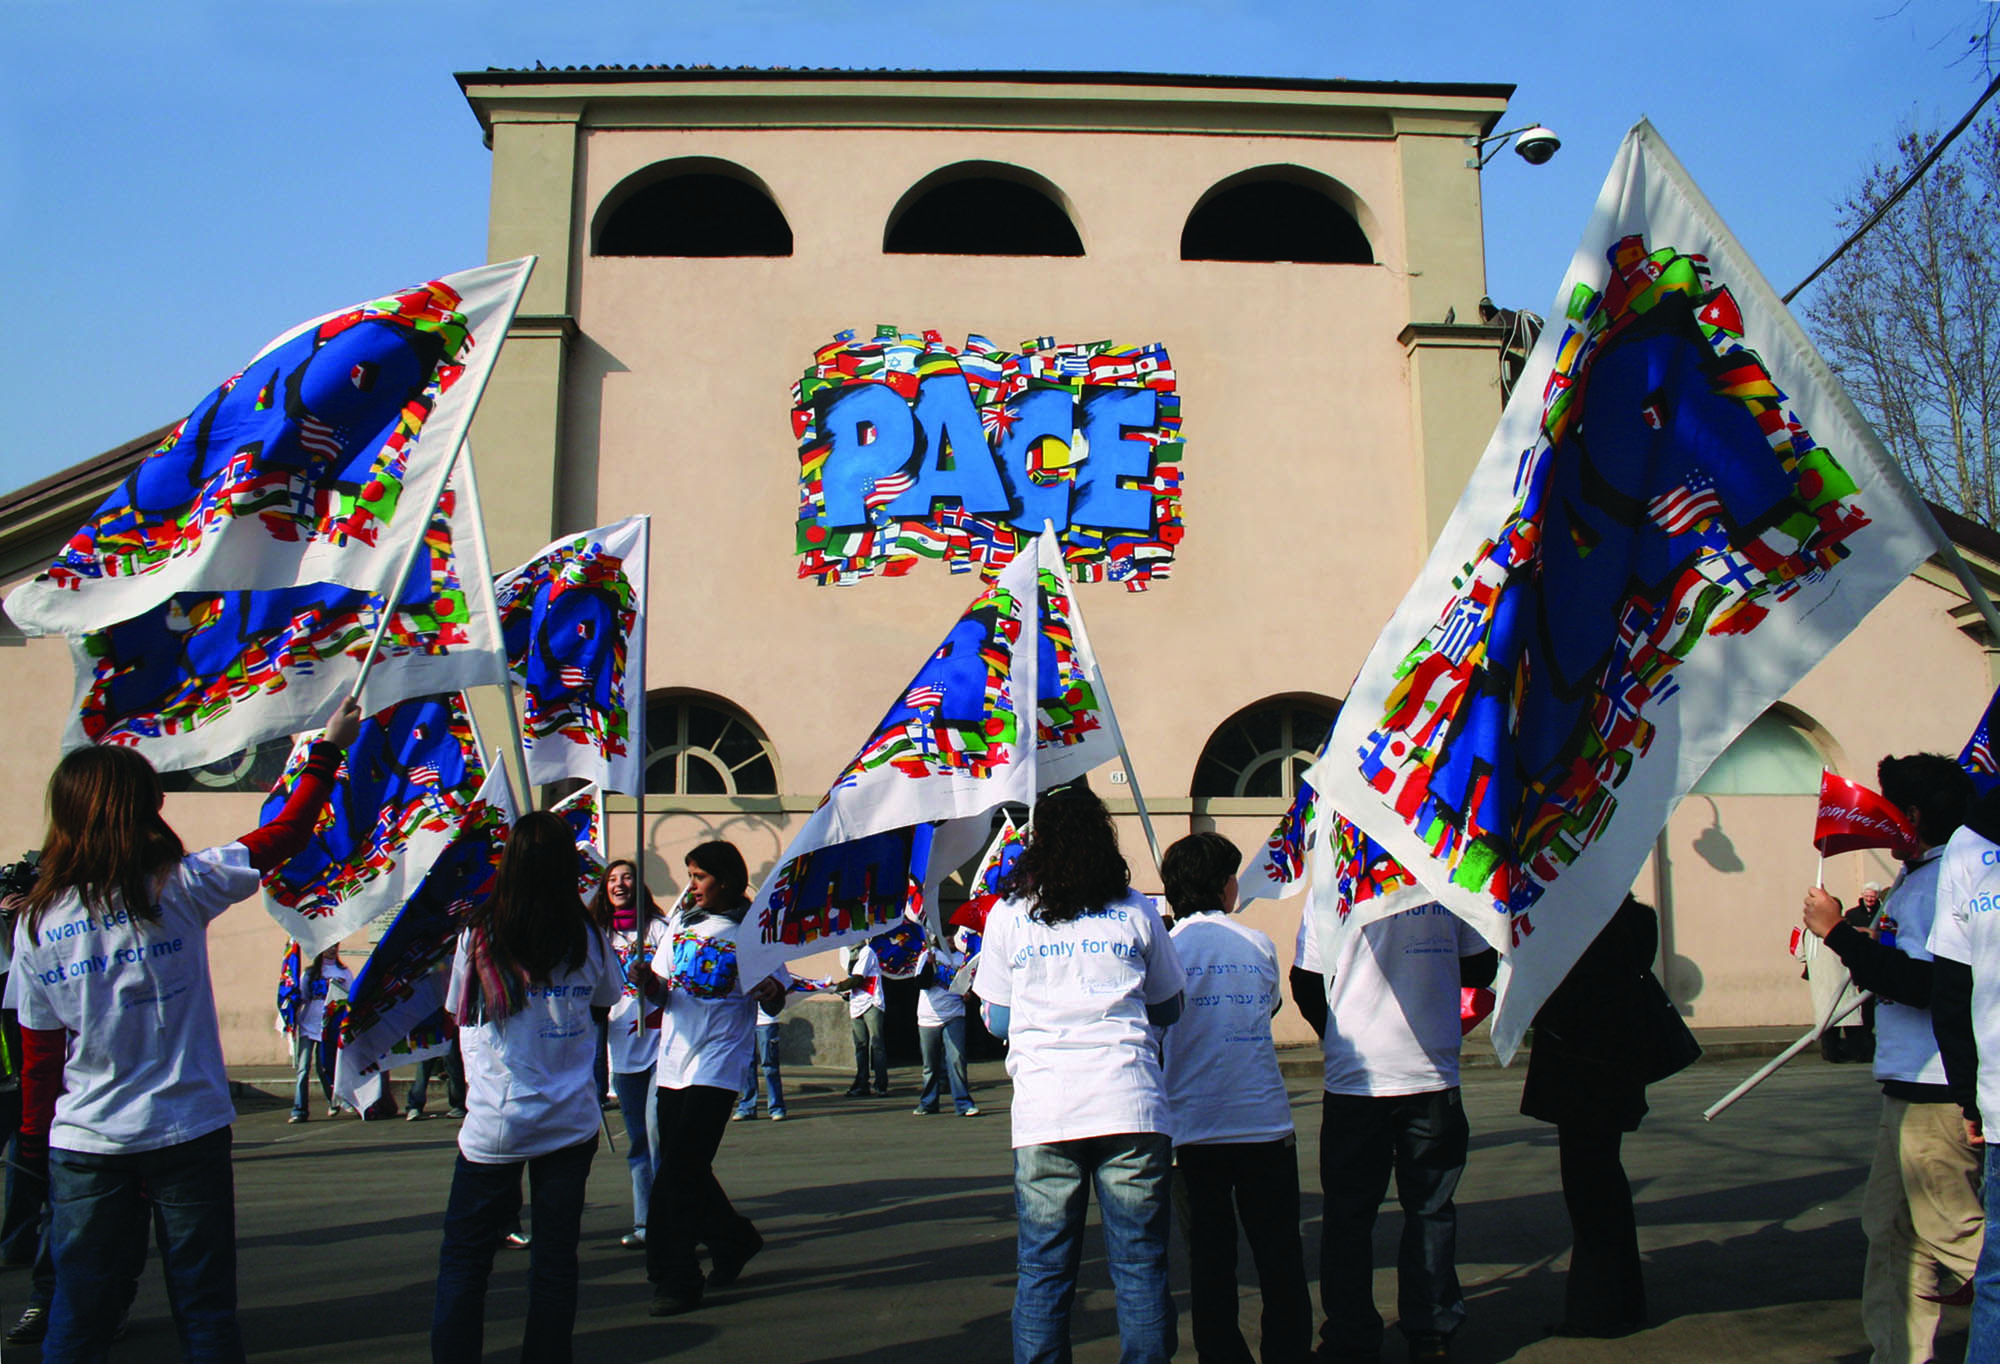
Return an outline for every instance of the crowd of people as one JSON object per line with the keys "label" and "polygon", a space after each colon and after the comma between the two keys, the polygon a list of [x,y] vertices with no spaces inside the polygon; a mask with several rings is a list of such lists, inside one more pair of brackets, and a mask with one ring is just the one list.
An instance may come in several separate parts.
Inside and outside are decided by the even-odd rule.
{"label": "crowd of people", "polygon": [[[1017,1229],[1013,1343],[1016,1361],[1066,1361],[1088,1203],[1098,1202],[1124,1360],[1167,1361],[1180,1343],[1168,1272],[1172,1221],[1184,1219],[1195,1355],[1207,1364],[1381,1360],[1387,1331],[1374,1296],[1373,1226],[1393,1178],[1404,1221],[1396,1257],[1398,1326],[1411,1360],[1446,1361],[1468,1312],[1456,1270],[1456,1191],[1470,1147],[1458,1076],[1464,995],[1493,981],[1497,956],[1458,918],[1430,904],[1363,926],[1323,953],[1313,914],[1302,915],[1288,982],[1272,939],[1235,918],[1239,851],[1218,833],[1194,833],[1168,848],[1161,867],[1167,913],[1135,888],[1106,807],[1082,785],[1045,792],[981,937],[924,942],[914,970],[924,1078],[914,1111],[978,1116],[963,1061],[969,1008],[1007,1048]],[[686,855],[687,896],[663,913],[628,860],[611,863],[588,901],[578,890],[576,844],[564,820],[542,811],[515,822],[490,894],[469,909],[452,953],[446,1004],[457,1046],[438,1066],[461,1125],[440,1242],[431,1338],[439,1362],[481,1358],[488,1279],[509,1239],[530,1252],[522,1358],[556,1364],[572,1358],[581,1212],[608,1089],[621,1112],[632,1191],[631,1247],[644,1250],[654,1316],[689,1314],[744,1273],[765,1242],[717,1177],[716,1155],[731,1120],[787,1116],[777,1043],[790,973],[740,980],[734,943],[749,905],[750,873],[733,844],[706,842]],[[82,748],[56,768],[39,879],[17,901],[6,997],[21,1038],[15,1183],[47,1187],[0,1227],[0,1255],[36,1251],[31,1324],[48,1360],[98,1360],[121,1329],[154,1229],[185,1357],[243,1359],[237,1314],[230,1094],[209,981],[207,925],[305,843],[359,719],[350,705],[328,725],[279,814],[234,842],[190,854],[163,818],[158,777],[129,749]],[[2000,1067],[1978,1068],[2000,1038],[2000,860],[2000,797],[1975,803],[1969,778],[1946,758],[1885,758],[1880,785],[1919,833],[1893,886],[1858,917],[1817,886],[1806,894],[1802,926],[1852,989],[1873,992],[1882,1120],[1864,1205],[1863,1323],[1878,1362],[1930,1359],[1941,1304],[1973,1302],[1972,1359],[2000,1360],[2000,1252],[1982,1238],[1995,1195],[1978,1114],[2000,1103]],[[1574,1245],[1558,1334],[1612,1339],[1650,1321],[1622,1140],[1647,1114],[1646,1088],[1699,1053],[1652,970],[1659,938],[1652,910],[1627,896],[1537,1017],[1520,1111],[1555,1127]],[[1319,1330],[1314,1338],[1296,1131],[1270,1028],[1286,986],[1321,1042]],[[313,1079],[336,1108],[326,1059],[350,977],[336,951],[288,963],[279,1016],[293,1043],[295,1123],[310,1117]],[[845,957],[857,1096],[888,1093],[881,960],[869,946]],[[1238,1325],[1238,1234],[1249,1247],[1261,1298],[1261,1347],[1254,1357]],[[404,1111],[421,1115],[429,1067],[419,1072]]]}

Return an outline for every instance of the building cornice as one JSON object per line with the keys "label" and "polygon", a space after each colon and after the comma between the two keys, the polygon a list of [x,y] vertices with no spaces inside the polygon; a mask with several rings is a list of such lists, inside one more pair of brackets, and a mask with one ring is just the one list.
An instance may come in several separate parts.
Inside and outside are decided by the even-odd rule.
{"label": "building cornice", "polygon": [[908,129],[1391,138],[1402,135],[1482,135],[1493,128],[1514,88],[1499,84],[1281,80],[1126,73],[784,71],[636,68],[461,72],[456,77],[490,142],[494,124],[563,121],[594,129]]}

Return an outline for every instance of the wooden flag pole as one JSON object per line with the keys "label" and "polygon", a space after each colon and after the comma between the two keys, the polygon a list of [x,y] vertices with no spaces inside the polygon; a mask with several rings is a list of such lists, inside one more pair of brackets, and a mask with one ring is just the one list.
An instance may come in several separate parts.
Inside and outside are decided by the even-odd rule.
{"label": "wooden flag pole", "polygon": [[[1071,605],[1071,620],[1079,644],[1089,660],[1091,682],[1102,705],[1107,725],[1111,732],[1157,873],[1163,878],[1161,848],[1140,787],[1128,747],[1086,627],[1080,601],[1061,554],[1059,539],[1056,557],[1056,570],[1065,584]],[[1052,519],[1045,521],[1045,533],[1055,540],[1055,527]],[[1039,607],[1037,607],[1037,630],[1039,634]]]}
{"label": "wooden flag pole", "polygon": [[[639,609],[635,621],[641,637],[632,644],[631,655],[637,662],[639,696],[635,716],[628,715],[637,770],[635,798],[635,844],[634,857],[638,950],[643,955],[649,924],[647,920],[648,897],[646,875],[647,836],[646,831],[646,715],[647,705],[644,686],[646,638],[645,633],[645,610],[650,590],[650,544],[651,514],[644,514],[641,540]],[[608,831],[608,798],[607,794],[606,826]],[[628,712],[631,707],[631,697],[627,694]]]}

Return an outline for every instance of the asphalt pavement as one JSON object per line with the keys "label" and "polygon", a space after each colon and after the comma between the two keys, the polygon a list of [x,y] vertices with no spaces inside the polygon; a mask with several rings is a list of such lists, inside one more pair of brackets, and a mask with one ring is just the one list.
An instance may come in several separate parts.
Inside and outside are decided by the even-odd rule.
{"label": "asphalt pavement", "polygon": [[[1521,1069],[1468,1071],[1465,1092],[1473,1149],[1460,1192],[1459,1264],[1470,1312],[1454,1351],[1458,1361],[1865,1361],[1857,1299],[1865,1247],[1857,1219],[1880,1099],[1864,1068],[1800,1059],[1712,1125],[1699,1112],[1754,1067],[1755,1059],[1708,1060],[1652,1090],[1653,1114],[1626,1146],[1655,1326],[1621,1342],[1548,1339],[1559,1313],[1569,1236],[1557,1175],[1554,1130],[1517,1115]],[[907,1364],[1001,1364],[1008,1360],[1014,1229],[1005,1074],[994,1062],[973,1066],[981,1117],[913,1116],[915,1070],[898,1068],[889,1098],[845,1099],[846,1074],[788,1073],[788,1120],[732,1123],[717,1161],[719,1177],[768,1242],[736,1287],[714,1292],[698,1312],[665,1321],[647,1317],[643,1254],[617,1245],[631,1218],[620,1116],[608,1114],[619,1150],[598,1150],[584,1217],[576,1359],[594,1364],[660,1360]],[[242,1323],[252,1359],[308,1364],[426,1360],[438,1240],[458,1124],[446,1118],[362,1123],[351,1118],[287,1126],[285,1104],[247,1089],[235,1133]],[[1079,1362],[1109,1364],[1119,1355],[1110,1285],[1093,1225],[1072,1327]],[[180,1357],[155,1258],[113,1361],[142,1364]],[[486,1359],[518,1358],[528,1252],[502,1249],[489,1295]],[[1289,1075],[1301,1144],[1308,1257],[1317,1255],[1319,1094],[1312,1077]],[[1378,1227],[1377,1303],[1394,1320],[1394,1193]],[[11,1324],[28,1292],[24,1271],[0,1273],[0,1311]],[[1191,1360],[1184,1259],[1177,1246],[1175,1273],[1183,1360]],[[1941,1360],[1963,1358],[1965,1313],[1948,1310]],[[1256,1348],[1255,1285],[1246,1285],[1242,1326]],[[1386,1361],[1404,1357],[1392,1330]]]}

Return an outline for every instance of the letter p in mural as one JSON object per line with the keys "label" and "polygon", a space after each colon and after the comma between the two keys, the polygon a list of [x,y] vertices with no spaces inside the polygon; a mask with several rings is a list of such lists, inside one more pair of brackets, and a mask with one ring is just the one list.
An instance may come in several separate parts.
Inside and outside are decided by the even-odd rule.
{"label": "letter p in mural", "polygon": [[1124,348],[1109,342],[1059,344],[1045,337],[1008,352],[973,334],[962,349],[948,346],[936,330],[913,335],[882,325],[866,340],[847,330],[822,347],[793,391],[793,430],[799,443],[800,485],[796,546],[801,577],[842,585],[873,575],[903,576],[921,559],[943,560],[954,574],[979,569],[990,581],[1049,520],[1056,525],[1073,578],[1117,581],[1136,591],[1168,575],[1180,539],[1181,417],[1173,363],[1159,342]]}

